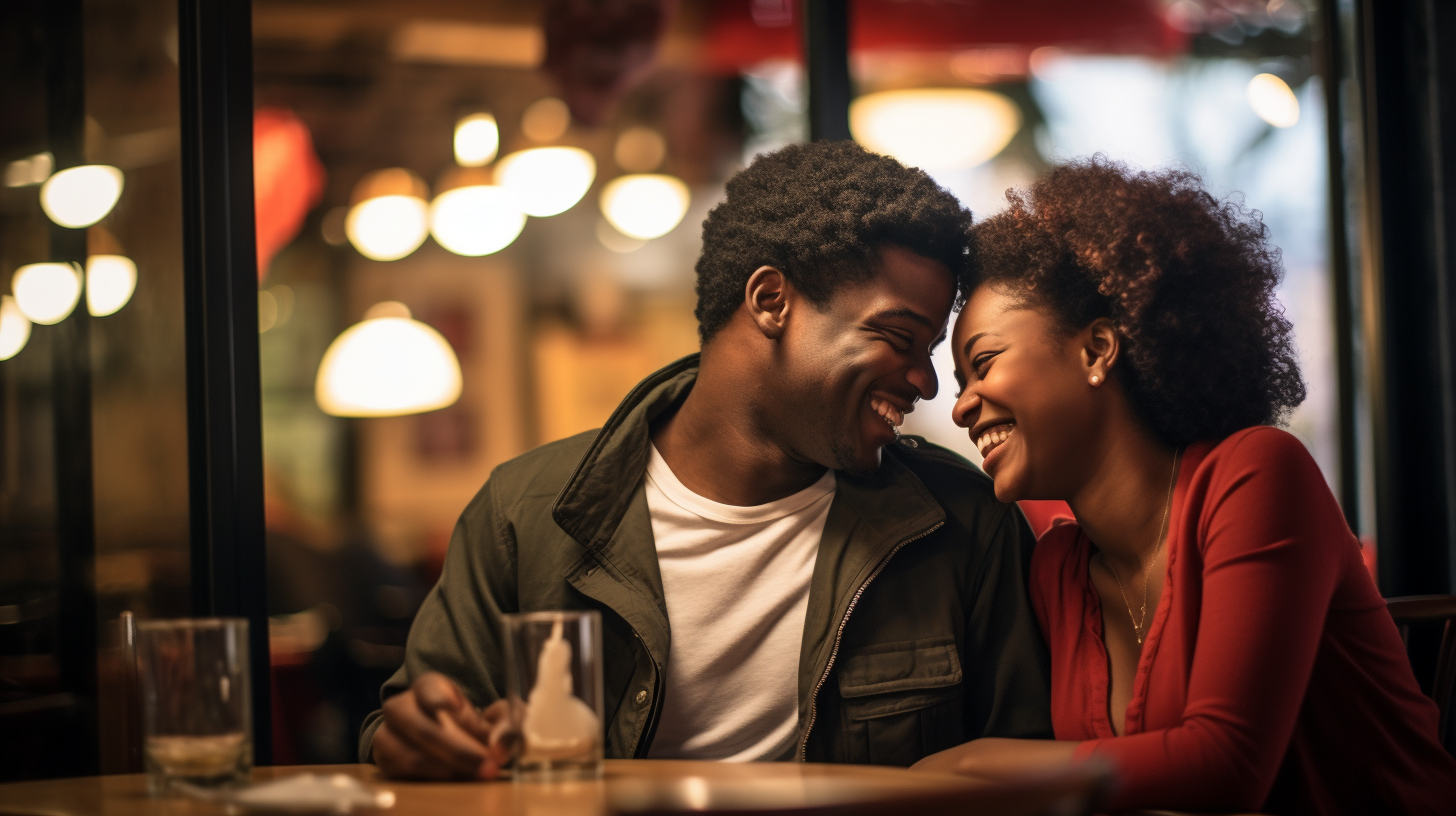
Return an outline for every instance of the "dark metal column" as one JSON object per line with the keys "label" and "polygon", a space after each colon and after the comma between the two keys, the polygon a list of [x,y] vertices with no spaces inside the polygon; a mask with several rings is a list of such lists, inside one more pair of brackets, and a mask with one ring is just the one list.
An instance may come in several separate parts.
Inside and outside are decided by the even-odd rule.
{"label": "dark metal column", "polygon": [[185,308],[187,353],[192,580],[195,613],[249,618],[254,709],[255,756],[259,765],[271,762],[271,722],[262,482],[262,442],[257,322],[257,284],[252,167],[252,104],[251,13],[249,0],[178,0],[183,171]]}
{"label": "dark metal column", "polygon": [[811,141],[850,139],[848,109],[852,94],[848,60],[849,54],[848,40],[850,9],[850,0],[805,0],[802,7],[808,88],[808,112]]}
{"label": "dark metal column", "polygon": [[1371,207],[1366,216],[1366,256],[1360,297],[1376,457],[1377,538],[1381,589],[1388,595],[1450,592],[1456,582],[1456,367],[1453,356],[1456,351],[1456,283],[1449,237],[1456,226],[1456,173],[1447,151],[1456,148],[1456,60],[1449,43],[1456,42],[1456,6],[1435,0],[1362,0],[1361,36],[1366,106],[1366,188]]}
{"label": "dark metal column", "polygon": [[[57,653],[62,691],[74,695],[82,710],[76,721],[84,724],[75,736],[73,773],[96,774],[100,768],[99,741],[96,719],[98,623],[94,575],[95,556],[89,322],[84,296],[68,318],[51,328],[52,398],[56,486],[56,526],[59,564]],[[85,164],[84,147],[85,125],[83,7],[81,0],[51,0],[46,9],[47,63],[47,140],[57,171]],[[50,261],[85,264],[87,231],[50,224]]]}
{"label": "dark metal column", "polygon": [[1327,131],[1327,168],[1329,180],[1330,259],[1336,371],[1338,441],[1340,454],[1338,496],[1348,524],[1358,535],[1361,531],[1359,466],[1360,462],[1357,431],[1357,353],[1352,288],[1359,279],[1359,268],[1352,263],[1352,202],[1359,198],[1359,184],[1347,184],[1350,160],[1345,139],[1346,129],[1361,113],[1348,107],[1358,101],[1358,56],[1349,52],[1339,19],[1340,9],[1328,1],[1316,11],[1321,17],[1316,52],[1318,71],[1325,87]]}

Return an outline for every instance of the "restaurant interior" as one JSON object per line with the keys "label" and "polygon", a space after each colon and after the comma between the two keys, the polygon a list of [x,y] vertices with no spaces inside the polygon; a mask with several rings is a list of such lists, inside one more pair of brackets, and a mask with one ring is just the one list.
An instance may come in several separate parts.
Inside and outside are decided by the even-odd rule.
{"label": "restaurant interior", "polygon": [[[982,219],[1007,207],[1006,194],[1063,161],[1098,154],[1139,167],[1188,166],[1220,197],[1235,196],[1262,214],[1285,271],[1277,296],[1293,326],[1308,397],[1288,421],[1338,498],[1384,596],[1456,593],[1456,327],[1447,146],[1456,144],[1456,115],[1438,93],[1456,74],[1433,58],[1456,15],[1419,18],[1412,3],[1371,0],[598,0],[199,0],[16,0],[0,25],[0,645],[0,782],[140,771],[134,673],[127,668],[127,620],[237,614],[251,621],[255,761],[261,766],[357,762],[359,728],[400,663],[413,616],[439,576],[456,518],[497,466],[533,448],[600,426],[639,379],[698,348],[694,280],[702,223],[730,176],[767,150],[821,138],[847,138],[924,170]],[[942,392],[907,418],[905,430],[980,462],[967,433],[953,423],[950,343],[935,351]],[[1437,622],[1412,628],[1409,643],[1417,674],[1430,689],[1443,634]]]}

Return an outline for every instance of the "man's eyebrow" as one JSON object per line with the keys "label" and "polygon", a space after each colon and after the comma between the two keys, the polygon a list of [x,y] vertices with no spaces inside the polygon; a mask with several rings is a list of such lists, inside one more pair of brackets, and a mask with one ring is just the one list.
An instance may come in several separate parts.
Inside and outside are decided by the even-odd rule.
{"label": "man's eyebrow", "polygon": [[935,326],[932,320],[928,317],[906,307],[898,307],[880,311],[871,316],[873,318],[897,318],[908,319],[921,324],[928,328],[933,329]]}

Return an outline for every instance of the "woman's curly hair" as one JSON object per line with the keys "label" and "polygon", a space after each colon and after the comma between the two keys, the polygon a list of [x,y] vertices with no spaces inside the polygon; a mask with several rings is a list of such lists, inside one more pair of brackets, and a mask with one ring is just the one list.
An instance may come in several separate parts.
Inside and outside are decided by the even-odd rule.
{"label": "woman's curly hair", "polygon": [[792,145],[761,156],[727,182],[727,199],[713,208],[704,222],[702,253],[696,265],[699,333],[705,344],[743,304],[747,279],[764,264],[778,268],[809,301],[822,306],[842,285],[869,280],[877,271],[879,249],[891,243],[946,265],[954,275],[959,293],[967,268],[967,237],[972,214],[921,170],[906,167],[890,157],[874,154],[847,140]]}
{"label": "woman's curly hair", "polygon": [[1136,171],[1100,155],[1056,168],[1025,191],[1008,191],[1009,208],[972,228],[972,271],[966,293],[983,284],[1003,287],[1032,303],[1050,308],[1066,331],[1077,331],[1099,318],[1109,318],[1123,338],[1123,364],[1116,369],[1136,412],[1162,442],[1179,447],[1203,439],[1218,439],[1247,426],[1281,422],[1305,397],[1290,325],[1274,295],[1281,276],[1280,251],[1270,245],[1260,214],[1234,201],[1219,201],[1204,190],[1199,176],[1186,170]]}

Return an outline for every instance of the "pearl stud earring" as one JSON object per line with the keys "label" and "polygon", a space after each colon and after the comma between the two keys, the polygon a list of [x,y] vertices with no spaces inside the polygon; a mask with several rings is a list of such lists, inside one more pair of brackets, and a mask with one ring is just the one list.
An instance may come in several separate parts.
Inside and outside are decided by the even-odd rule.
{"label": "pearl stud earring", "polygon": [[1095,386],[1100,385],[1101,379],[1100,375],[1094,374],[1090,376],[1089,381],[1091,385]]}

